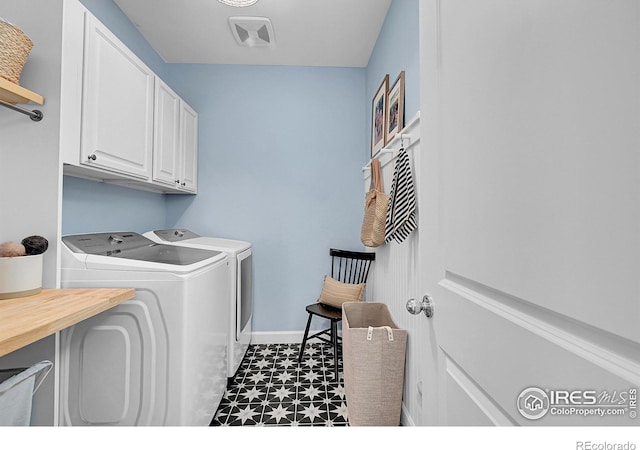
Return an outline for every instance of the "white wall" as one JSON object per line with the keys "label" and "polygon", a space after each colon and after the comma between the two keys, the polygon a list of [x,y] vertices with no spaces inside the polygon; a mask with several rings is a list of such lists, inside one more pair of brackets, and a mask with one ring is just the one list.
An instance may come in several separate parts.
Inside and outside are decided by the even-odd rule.
{"label": "white wall", "polygon": [[[34,41],[34,46],[25,65],[20,82],[22,86],[43,96],[45,100],[44,106],[22,105],[28,108],[41,110],[45,117],[39,122],[34,122],[26,116],[0,107],[0,212],[0,241],[19,241],[30,235],[41,235],[49,240],[49,248],[44,257],[43,286],[50,288],[58,286],[57,270],[61,173],[59,159],[61,34],[62,28],[62,0],[31,0],[26,7],[24,0],[3,0],[0,11],[2,18],[19,26]],[[0,359],[0,368],[13,367],[26,367],[44,359],[54,360],[54,338],[50,337]],[[33,424],[53,424],[53,394],[54,378],[51,374],[35,396]]]}
{"label": "white wall", "polygon": [[48,287],[56,287],[56,263],[60,182],[59,158],[61,37],[62,1],[36,0],[27,8],[22,0],[3,0],[1,13],[3,18],[19,26],[35,44],[23,69],[20,85],[45,97],[45,105],[21,105],[31,109],[40,109],[45,117],[39,122],[32,121],[26,116],[4,108],[0,109],[0,211],[0,240],[20,240],[27,236],[35,234],[43,236],[49,240],[50,248],[45,254],[44,285]]}

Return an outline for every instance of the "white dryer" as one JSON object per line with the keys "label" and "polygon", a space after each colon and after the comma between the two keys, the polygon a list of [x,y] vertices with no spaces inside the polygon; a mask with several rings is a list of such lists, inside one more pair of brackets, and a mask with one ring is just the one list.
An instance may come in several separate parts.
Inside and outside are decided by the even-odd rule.
{"label": "white dryer", "polygon": [[228,333],[229,258],[225,252],[161,245],[133,232],[118,232],[62,236],[62,288],[104,287],[134,287],[137,293],[133,299],[71,327],[61,332],[60,397],[60,421],[62,425],[170,425],[209,425],[225,392]]}
{"label": "white dryer", "polygon": [[203,237],[187,229],[165,229],[150,231],[143,235],[157,242],[168,244],[220,251],[227,253],[230,259],[230,293],[229,302],[231,306],[229,320],[230,328],[228,350],[228,377],[232,379],[245,355],[251,341],[252,326],[251,328],[253,301],[252,250],[250,242],[210,237]]}

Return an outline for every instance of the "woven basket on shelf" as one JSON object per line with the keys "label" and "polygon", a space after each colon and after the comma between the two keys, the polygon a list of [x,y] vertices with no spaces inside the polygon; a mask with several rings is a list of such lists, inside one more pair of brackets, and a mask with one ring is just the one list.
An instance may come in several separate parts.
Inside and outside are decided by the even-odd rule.
{"label": "woven basket on shelf", "polygon": [[18,84],[23,67],[33,46],[32,42],[26,34],[16,26],[7,22],[0,18],[0,77],[1,77],[13,83]]}

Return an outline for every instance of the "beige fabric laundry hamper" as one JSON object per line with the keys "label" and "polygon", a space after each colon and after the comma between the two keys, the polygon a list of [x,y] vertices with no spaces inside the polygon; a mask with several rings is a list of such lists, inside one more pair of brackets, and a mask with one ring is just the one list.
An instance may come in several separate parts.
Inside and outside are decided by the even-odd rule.
{"label": "beige fabric laundry hamper", "polygon": [[399,426],[400,422],[404,377],[405,357],[407,338],[407,332],[397,328],[386,305],[382,303],[358,302],[343,303],[342,315],[343,321],[342,335],[344,378],[349,421],[350,426]]}

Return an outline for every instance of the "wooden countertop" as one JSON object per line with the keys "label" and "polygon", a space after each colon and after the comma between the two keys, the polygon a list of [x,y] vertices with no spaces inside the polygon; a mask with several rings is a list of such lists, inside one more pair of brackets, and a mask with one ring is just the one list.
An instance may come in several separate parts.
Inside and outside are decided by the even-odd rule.
{"label": "wooden countertop", "polygon": [[0,300],[0,357],[88,318],[98,314],[134,297],[136,291],[131,288],[114,289],[102,288],[87,288],[85,289],[46,289],[36,295],[14,299]]}

